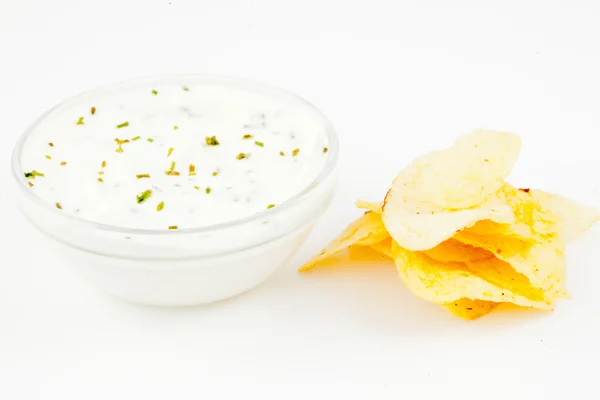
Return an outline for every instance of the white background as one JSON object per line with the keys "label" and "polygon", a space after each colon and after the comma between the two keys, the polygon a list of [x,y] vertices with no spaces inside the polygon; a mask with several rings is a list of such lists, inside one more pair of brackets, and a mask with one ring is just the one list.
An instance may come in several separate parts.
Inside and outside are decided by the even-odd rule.
{"label": "white background", "polygon": [[[600,65],[600,4],[596,1],[304,1],[61,0],[0,0],[0,222],[0,399],[94,399],[341,398],[397,399],[440,398],[581,398],[575,391],[586,390],[586,399],[599,396],[597,363],[600,356],[600,231],[597,227],[569,249],[569,287],[574,299],[561,302],[555,313],[496,313],[474,322],[461,321],[410,294],[389,264],[361,265],[300,275],[294,270],[358,214],[351,203],[358,198],[380,200],[395,173],[419,153],[449,144],[455,136],[479,127],[511,130],[523,136],[523,151],[511,181],[516,184],[549,189],[599,205]],[[138,307],[95,293],[50,251],[45,240],[18,214],[9,164],[11,147],[29,123],[52,105],[85,89],[131,77],[178,72],[205,72],[254,78],[288,89],[311,101],[329,117],[339,132],[342,144],[339,187],[332,206],[296,257],[262,286],[242,296],[207,307],[173,310]]]}

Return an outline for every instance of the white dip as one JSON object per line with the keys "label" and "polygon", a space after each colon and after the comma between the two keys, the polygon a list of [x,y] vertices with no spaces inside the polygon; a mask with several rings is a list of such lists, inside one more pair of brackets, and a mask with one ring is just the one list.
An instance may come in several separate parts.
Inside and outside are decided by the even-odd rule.
{"label": "white dip", "polygon": [[[165,86],[125,88],[101,92],[69,107],[61,107],[44,118],[29,135],[22,149],[21,165],[32,194],[67,213],[89,221],[123,227],[154,229],[177,229],[206,226],[246,217],[277,206],[299,193],[313,182],[323,167],[328,156],[326,131],[321,119],[304,107],[249,92],[218,86],[199,85],[195,86],[163,85]],[[218,145],[207,144],[212,137],[216,138]],[[116,140],[127,141],[119,145]]]}

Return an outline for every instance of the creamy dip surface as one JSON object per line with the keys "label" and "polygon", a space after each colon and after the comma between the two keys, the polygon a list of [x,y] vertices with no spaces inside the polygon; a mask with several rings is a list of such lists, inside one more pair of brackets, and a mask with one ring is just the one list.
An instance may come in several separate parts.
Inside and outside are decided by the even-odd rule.
{"label": "creamy dip surface", "polygon": [[329,157],[326,126],[320,116],[309,107],[230,87],[211,85],[172,85],[123,87],[97,92],[60,106],[45,117],[30,133],[23,146],[21,157],[22,177],[33,194],[62,212],[75,215],[85,220],[122,227],[171,230],[206,226],[246,217],[275,207],[298,194],[315,180]]}

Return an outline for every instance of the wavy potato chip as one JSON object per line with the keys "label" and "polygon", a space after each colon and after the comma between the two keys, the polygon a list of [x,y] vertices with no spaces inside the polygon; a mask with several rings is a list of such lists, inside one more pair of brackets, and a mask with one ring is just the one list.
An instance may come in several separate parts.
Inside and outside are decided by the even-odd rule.
{"label": "wavy potato chip", "polygon": [[509,224],[514,222],[514,216],[511,207],[503,202],[499,197],[493,196],[477,206],[469,209],[451,210],[445,209],[433,203],[422,190],[422,176],[420,167],[409,166],[396,177],[384,201],[383,214],[383,221],[387,230],[392,238],[401,246],[407,249],[416,251],[429,249],[450,238],[458,231],[475,224],[481,220],[490,220],[495,222]]}
{"label": "wavy potato chip", "polygon": [[373,212],[367,212],[350,224],[315,257],[299,268],[299,271],[305,271],[310,269],[320,262],[351,246],[356,245],[368,246],[372,244],[380,242],[388,237],[388,235],[382,222],[381,215]]}
{"label": "wavy potato chip", "polygon": [[486,250],[495,255],[495,257],[508,263],[518,272],[527,277],[533,286],[549,292],[548,295],[554,297],[565,297],[564,284],[564,278],[566,267],[566,259],[564,245],[560,240],[556,240],[539,243],[534,243],[523,241],[513,238],[494,235],[477,235],[463,230],[455,235],[455,240]]}
{"label": "wavy potato chip", "polygon": [[489,301],[477,300],[473,300],[466,298],[456,300],[455,302],[445,304],[444,307],[454,315],[462,319],[471,320],[477,319],[491,312],[499,303]]}
{"label": "wavy potato chip", "polygon": [[516,134],[505,132],[478,130],[469,134],[459,137],[450,148],[431,152],[418,158],[413,162],[414,166],[421,167],[422,179],[422,190],[425,198],[442,208],[449,209],[464,209],[473,207],[485,201],[500,189],[505,179],[510,173],[519,155],[521,144],[520,138]]}
{"label": "wavy potato chip", "polygon": [[380,214],[383,212],[383,202],[371,202],[364,200],[357,200],[355,203],[356,207],[360,209],[364,209]]}
{"label": "wavy potato chip", "polygon": [[[392,243],[392,251],[397,269],[400,277],[409,289],[416,295],[421,298],[434,303],[443,305],[455,302],[463,298],[474,300],[481,300],[493,302],[509,302],[521,306],[550,310],[554,309],[554,303],[546,299],[537,299],[536,291],[528,292],[526,288],[518,284],[510,289],[499,287],[489,281],[494,280],[494,276],[500,269],[496,269],[487,280],[476,274],[462,263],[442,263],[434,260],[419,252],[413,252],[402,248],[396,243]],[[489,273],[485,270],[477,273]],[[514,290],[521,292],[516,294]],[[528,294],[525,297],[522,293]]]}

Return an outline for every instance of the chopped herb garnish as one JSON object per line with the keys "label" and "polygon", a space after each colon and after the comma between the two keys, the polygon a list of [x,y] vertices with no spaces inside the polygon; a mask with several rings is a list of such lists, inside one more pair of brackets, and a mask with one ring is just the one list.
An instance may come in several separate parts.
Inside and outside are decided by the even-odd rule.
{"label": "chopped herb garnish", "polygon": [[156,210],[159,211],[161,211],[164,207],[164,201],[161,201],[157,206]]}
{"label": "chopped herb garnish", "polygon": [[105,168],[107,164],[106,161],[102,161],[101,167],[104,168]]}
{"label": "chopped herb garnish", "polygon": [[205,140],[207,145],[212,146],[216,146],[220,144],[215,135],[211,137],[206,137]]}
{"label": "chopped herb garnish", "polygon": [[158,91],[154,90],[152,90],[152,94],[154,95],[158,95]]}
{"label": "chopped herb garnish", "polygon": [[259,141],[255,141],[255,144],[260,147],[264,147],[264,143]]}
{"label": "chopped herb garnish", "polygon": [[251,153],[240,153],[236,156],[237,160],[240,160],[244,159],[249,158],[250,154]]}
{"label": "chopped herb garnish", "polygon": [[121,128],[127,127],[129,126],[129,122],[127,121],[117,125],[116,128],[120,129]]}
{"label": "chopped herb garnish", "polygon": [[44,174],[42,173],[40,173],[34,170],[30,171],[32,172],[25,172],[24,175],[26,178],[30,178],[35,179],[36,176],[43,177],[44,177]]}
{"label": "chopped herb garnish", "polygon": [[171,155],[174,149],[175,148],[170,147],[172,148],[169,148],[167,156],[168,157]]}
{"label": "chopped herb garnish", "polygon": [[174,130],[178,130],[179,128],[176,124],[173,128]]}
{"label": "chopped herb garnish", "polygon": [[195,170],[195,166],[194,164],[190,164],[189,167],[189,176],[194,176],[196,175]]}
{"label": "chopped herb garnish", "polygon": [[151,138],[148,138],[147,141],[151,143],[155,140]]}
{"label": "chopped herb garnish", "polygon": [[199,186],[195,186],[194,187],[196,190],[200,190],[200,187]]}
{"label": "chopped herb garnish", "polygon": [[178,171],[168,170],[170,171],[165,171],[166,176],[167,175],[174,176],[180,176],[180,173]]}
{"label": "chopped herb garnish", "polygon": [[100,171],[99,170],[98,175],[104,175],[104,171]]}
{"label": "chopped herb garnish", "polygon": [[171,162],[170,171],[173,171],[176,165],[175,161],[173,161]]}
{"label": "chopped herb garnish", "polygon": [[212,176],[216,177],[217,176],[219,172],[218,171],[214,171],[212,174]]}
{"label": "chopped herb garnish", "polygon": [[329,149],[326,147],[323,148],[323,153],[327,153]]}
{"label": "chopped herb garnish", "polygon": [[146,178],[150,178],[150,174],[137,174],[136,177],[138,179]]}
{"label": "chopped herb garnish", "polygon": [[35,186],[34,185],[33,183],[29,182],[28,181],[28,185],[31,187]]}
{"label": "chopped herb garnish", "polygon": [[189,88],[185,86],[183,88],[184,91],[189,91]]}
{"label": "chopped herb garnish", "polygon": [[77,122],[77,125],[84,125],[84,117],[80,117]]}
{"label": "chopped herb garnish", "polygon": [[66,161],[62,161],[60,164],[62,166],[64,166],[68,163]]}
{"label": "chopped herb garnish", "polygon": [[50,155],[47,155],[44,157],[48,159],[51,160],[51,156]]}
{"label": "chopped herb garnish", "polygon": [[136,195],[137,203],[141,204],[143,202],[149,198],[151,196],[152,192],[151,190],[147,190],[138,195]]}
{"label": "chopped herb garnish", "polygon": [[297,156],[299,154],[300,150],[301,149],[297,148],[293,150],[292,155],[293,156]]}
{"label": "chopped herb garnish", "polygon": [[249,139],[253,138],[254,136],[250,134],[247,134],[243,135],[242,139],[246,140]]}
{"label": "chopped herb garnish", "polygon": [[271,208],[275,207],[275,204],[269,204],[267,207],[267,209],[271,209]]}
{"label": "chopped herb garnish", "polygon": [[102,183],[103,181],[104,180],[100,177],[97,178],[98,182]]}
{"label": "chopped herb garnish", "polygon": [[170,230],[174,230],[178,229],[178,226],[169,226],[168,229]]}
{"label": "chopped herb garnish", "polygon": [[55,203],[56,207],[57,208],[62,210],[62,207],[60,203],[58,202]]}
{"label": "chopped herb garnish", "polygon": [[51,142],[47,144],[51,147],[54,147],[54,144]]}
{"label": "chopped herb garnish", "polygon": [[123,152],[122,145],[122,144],[129,143],[129,141],[128,139],[122,140],[115,138],[115,142],[116,141],[118,145],[118,150],[117,148],[116,152]]}
{"label": "chopped herb garnish", "polygon": [[137,137],[132,138],[132,141],[135,141],[140,139],[142,137],[138,136],[135,136]]}
{"label": "chopped herb garnish", "polygon": [[285,156],[285,153],[282,151],[280,151],[279,155],[280,153],[280,156]]}
{"label": "chopped herb garnish", "polygon": [[208,186],[205,190],[206,194],[210,194],[211,192],[211,188],[209,187]]}
{"label": "chopped herb garnish", "polygon": [[91,107],[91,113],[93,116],[96,112],[96,107]]}

